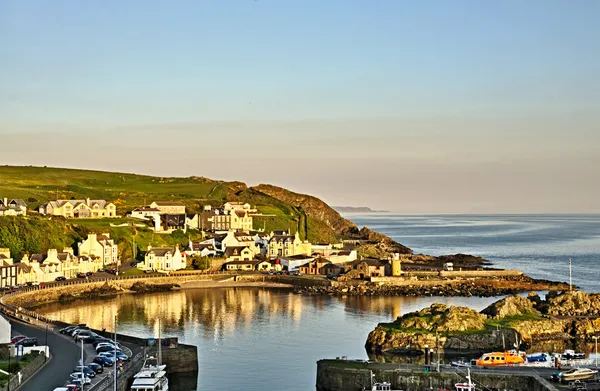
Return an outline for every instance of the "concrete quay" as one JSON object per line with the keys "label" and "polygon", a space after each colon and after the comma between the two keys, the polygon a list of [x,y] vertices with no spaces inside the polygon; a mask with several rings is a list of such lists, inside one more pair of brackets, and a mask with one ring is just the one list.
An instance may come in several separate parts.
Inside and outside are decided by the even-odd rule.
{"label": "concrete quay", "polygon": [[[415,365],[375,363],[363,360],[350,360],[336,359],[334,360],[321,360],[317,362],[317,368],[316,391],[362,391],[364,387],[369,386],[372,374],[375,382],[389,381],[394,389],[398,389],[410,391],[417,391],[445,389],[453,390],[455,384],[466,380],[467,369],[442,366],[439,373],[434,370],[426,370],[425,366]],[[472,380],[479,388],[492,391],[499,390],[526,391],[557,391],[561,389],[547,379],[557,370],[550,368],[498,367],[493,369],[487,368],[471,368],[471,374]]]}

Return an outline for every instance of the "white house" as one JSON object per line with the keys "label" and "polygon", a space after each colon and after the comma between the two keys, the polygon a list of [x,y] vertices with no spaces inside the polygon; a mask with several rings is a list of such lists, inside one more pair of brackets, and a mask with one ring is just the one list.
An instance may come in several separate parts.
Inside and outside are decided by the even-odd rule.
{"label": "white house", "polygon": [[178,247],[153,247],[149,246],[145,256],[144,262],[140,262],[137,267],[142,270],[155,271],[173,271],[183,269],[186,267],[186,255],[181,253]]}
{"label": "white house", "polygon": [[119,262],[118,255],[118,245],[114,243],[114,239],[110,239],[109,233],[101,234],[89,233],[87,239],[82,242],[78,243],[78,255],[86,257],[94,257],[100,258],[102,265],[112,264],[116,264]]}
{"label": "white house", "polygon": [[279,257],[280,262],[283,267],[287,268],[288,271],[298,271],[299,267],[304,265],[314,260],[314,257],[310,256],[302,255],[292,255],[294,256]]}
{"label": "white house", "polygon": [[256,246],[254,237],[246,233],[242,232],[237,232],[229,231],[225,237],[221,242],[225,252],[228,247],[248,247],[252,252],[255,255],[260,253],[260,250]]}
{"label": "white house", "polygon": [[184,252],[189,256],[198,255],[202,257],[216,257],[217,253],[214,243],[210,241],[194,243],[190,239],[188,249]]}
{"label": "white house", "polygon": [[185,214],[185,204],[181,202],[171,201],[154,201],[149,207],[159,209],[160,214]]}
{"label": "white house", "polygon": [[21,199],[13,199],[9,201],[6,197],[0,200],[0,216],[26,216],[27,210],[27,206],[25,202]]}

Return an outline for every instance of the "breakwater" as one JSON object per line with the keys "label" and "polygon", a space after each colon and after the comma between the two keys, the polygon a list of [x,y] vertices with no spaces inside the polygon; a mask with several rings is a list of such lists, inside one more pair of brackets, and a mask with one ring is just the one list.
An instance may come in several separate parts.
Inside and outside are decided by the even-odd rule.
{"label": "breakwater", "polygon": [[[317,372],[316,387],[317,391],[362,391],[364,387],[370,386],[371,379],[377,382],[390,382],[393,389],[401,389],[409,391],[418,391],[434,389],[454,389],[455,383],[464,382],[466,377],[466,369],[442,368],[440,372],[432,371],[429,367],[413,365],[381,364],[357,360],[341,360],[321,360],[317,362]],[[491,390],[538,391],[559,391],[554,386],[534,371],[500,370],[481,370],[473,369],[472,378],[479,388]]]}

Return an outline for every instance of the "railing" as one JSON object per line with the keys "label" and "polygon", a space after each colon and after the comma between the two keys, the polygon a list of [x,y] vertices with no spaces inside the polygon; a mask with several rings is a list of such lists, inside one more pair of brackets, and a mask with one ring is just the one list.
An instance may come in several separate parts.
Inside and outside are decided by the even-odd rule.
{"label": "railing", "polygon": [[[137,371],[135,364],[144,358],[144,351],[141,351],[134,357],[124,364],[122,373],[118,374],[118,379],[119,383],[125,381],[128,377],[133,375]],[[107,372],[103,379],[88,388],[87,387],[88,391],[102,391],[112,389],[112,385],[114,384],[114,372],[115,370],[113,366],[113,369]]]}

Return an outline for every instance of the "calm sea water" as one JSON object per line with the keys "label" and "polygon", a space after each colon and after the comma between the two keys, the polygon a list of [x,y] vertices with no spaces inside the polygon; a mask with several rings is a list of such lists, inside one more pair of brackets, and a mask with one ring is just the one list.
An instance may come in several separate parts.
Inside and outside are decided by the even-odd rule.
{"label": "calm sea water", "polygon": [[[421,298],[381,297],[338,298],[334,297],[307,297],[295,295],[286,290],[246,288],[222,288],[193,290],[147,295],[126,295],[107,301],[84,301],[66,304],[52,304],[41,309],[45,314],[73,323],[87,323],[96,328],[111,330],[114,315],[118,316],[120,332],[145,337],[158,335],[158,318],[161,318],[162,336],[178,336],[184,343],[198,345],[199,363],[198,390],[282,390],[297,391],[314,390],[317,359],[344,356],[367,359],[364,344],[368,333],[377,324],[437,302],[466,306],[480,310],[498,298]],[[389,235],[419,252],[438,254],[464,252],[484,256],[502,267],[519,268],[536,277],[567,280],[568,276],[568,258],[572,257],[574,282],[587,290],[599,291],[600,229],[600,216],[406,216],[377,214],[348,216],[360,225],[366,225]]]}

